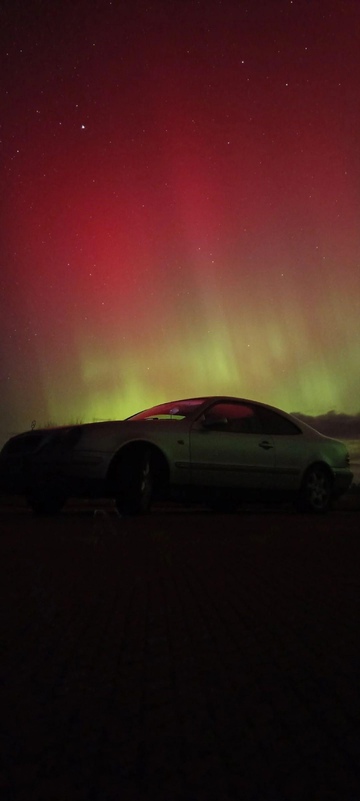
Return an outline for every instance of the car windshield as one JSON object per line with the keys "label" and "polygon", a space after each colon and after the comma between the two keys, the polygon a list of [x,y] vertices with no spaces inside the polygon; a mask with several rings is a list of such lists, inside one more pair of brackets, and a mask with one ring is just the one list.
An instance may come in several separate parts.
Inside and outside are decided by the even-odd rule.
{"label": "car windshield", "polygon": [[197,407],[204,403],[204,398],[196,398],[198,399],[193,399],[169,402],[169,403],[158,405],[131,416],[127,420],[146,420],[150,421],[159,420],[172,420],[176,421],[184,419],[191,416]]}

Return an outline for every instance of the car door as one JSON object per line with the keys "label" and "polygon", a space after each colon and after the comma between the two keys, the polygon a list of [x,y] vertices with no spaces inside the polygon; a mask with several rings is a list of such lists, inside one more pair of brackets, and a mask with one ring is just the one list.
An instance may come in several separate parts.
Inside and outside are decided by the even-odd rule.
{"label": "car door", "polygon": [[255,405],[243,402],[215,402],[193,425],[190,432],[191,483],[196,486],[225,487],[257,489],[267,489],[271,484],[274,467],[274,446],[272,437],[263,435]]}
{"label": "car door", "polygon": [[285,416],[265,406],[258,406],[258,412],[265,437],[271,436],[274,444],[274,470],[270,489],[282,492],[294,491],[298,489],[301,481],[301,477],[308,457],[308,446],[301,430],[294,422]]}

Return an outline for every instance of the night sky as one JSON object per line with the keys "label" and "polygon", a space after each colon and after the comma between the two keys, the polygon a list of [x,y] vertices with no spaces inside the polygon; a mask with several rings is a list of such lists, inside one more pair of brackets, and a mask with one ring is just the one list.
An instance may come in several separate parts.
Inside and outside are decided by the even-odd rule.
{"label": "night sky", "polygon": [[360,408],[360,2],[327,0],[161,0],[29,2],[3,2],[0,19],[1,143],[0,254],[1,296],[0,347],[2,399],[1,440],[30,426],[123,417],[156,403],[177,398],[224,393],[258,400],[309,415],[335,413],[356,416]]}

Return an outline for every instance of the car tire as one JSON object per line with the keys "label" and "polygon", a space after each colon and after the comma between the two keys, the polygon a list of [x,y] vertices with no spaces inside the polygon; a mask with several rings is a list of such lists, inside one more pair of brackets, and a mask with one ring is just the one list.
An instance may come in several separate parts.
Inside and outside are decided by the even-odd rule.
{"label": "car tire", "polygon": [[120,464],[118,469],[117,480],[119,487],[119,491],[115,499],[116,507],[121,514],[126,514],[137,515],[144,514],[150,511],[155,489],[155,472],[150,450],[147,450],[141,453],[130,454],[128,459]]}
{"label": "car tire", "polygon": [[332,479],[329,470],[324,466],[320,464],[315,464],[306,471],[303,479],[297,505],[300,511],[312,512],[320,514],[328,511],[331,502],[332,486]]}

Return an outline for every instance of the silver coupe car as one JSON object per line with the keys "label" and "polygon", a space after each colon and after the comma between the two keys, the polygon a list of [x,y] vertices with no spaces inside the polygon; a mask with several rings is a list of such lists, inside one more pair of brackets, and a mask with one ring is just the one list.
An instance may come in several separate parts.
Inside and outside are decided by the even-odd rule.
{"label": "silver coupe car", "polygon": [[114,498],[119,511],[124,514],[137,514],[149,511],[153,499],[174,498],[189,501],[200,501],[217,510],[235,509],[244,500],[287,498],[295,500],[299,508],[317,513],[327,511],[332,501],[348,489],[352,480],[347,449],[343,443],[322,435],[293,416],[267,405],[250,400],[218,396],[179,400],[161,404],[120,421],[101,422],[29,431],[11,438],[0,453],[0,490],[26,496],[35,513],[53,513],[59,511],[69,497]]}

